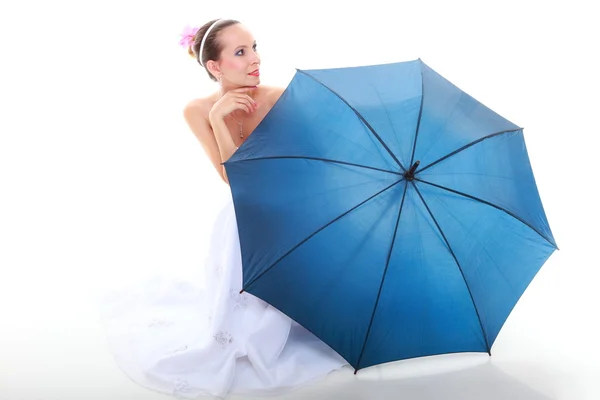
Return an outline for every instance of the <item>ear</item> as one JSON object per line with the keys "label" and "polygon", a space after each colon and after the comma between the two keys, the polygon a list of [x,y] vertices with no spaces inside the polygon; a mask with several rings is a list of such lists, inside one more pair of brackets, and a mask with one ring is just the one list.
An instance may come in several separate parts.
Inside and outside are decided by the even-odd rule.
{"label": "ear", "polygon": [[221,75],[220,66],[218,63],[213,60],[209,60],[206,64],[206,67],[209,72],[217,79]]}

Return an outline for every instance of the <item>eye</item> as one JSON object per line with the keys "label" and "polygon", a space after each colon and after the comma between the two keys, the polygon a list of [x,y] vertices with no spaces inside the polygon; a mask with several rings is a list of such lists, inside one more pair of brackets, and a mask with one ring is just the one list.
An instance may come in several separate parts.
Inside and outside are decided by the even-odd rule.
{"label": "eye", "polygon": [[[244,49],[240,49],[234,54],[237,56],[243,56],[245,54]],[[256,42],[255,44],[253,44],[252,49],[255,53],[256,52],[257,46]]]}

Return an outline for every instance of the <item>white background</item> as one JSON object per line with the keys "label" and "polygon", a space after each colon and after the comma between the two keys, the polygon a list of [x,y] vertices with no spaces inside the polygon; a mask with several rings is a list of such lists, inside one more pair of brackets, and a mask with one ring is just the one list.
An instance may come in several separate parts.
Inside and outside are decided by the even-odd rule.
{"label": "white background", "polygon": [[[493,360],[515,379],[553,399],[600,399],[599,263],[597,256],[599,218],[593,189],[597,182],[598,88],[598,13],[592,11],[592,2],[482,1],[295,1],[41,1],[2,1],[0,15],[0,399],[148,399],[161,397],[131,383],[117,368],[107,350],[94,306],[95,296],[107,289],[159,272],[192,277],[199,271],[214,214],[227,190],[205,158],[200,146],[183,121],[182,108],[188,100],[217,88],[178,44],[179,34],[186,24],[198,25],[217,17],[241,19],[255,34],[262,57],[262,83],[286,86],[297,68],[320,68],[402,61],[419,58],[468,93],[525,129],[525,138],[545,209],[560,250],[552,255],[509,318],[493,348]],[[346,392],[346,398],[380,398],[387,384],[371,385],[365,393]],[[467,383],[447,398],[466,398]],[[419,389],[408,398],[430,398]],[[398,378],[405,389],[408,381]]]}

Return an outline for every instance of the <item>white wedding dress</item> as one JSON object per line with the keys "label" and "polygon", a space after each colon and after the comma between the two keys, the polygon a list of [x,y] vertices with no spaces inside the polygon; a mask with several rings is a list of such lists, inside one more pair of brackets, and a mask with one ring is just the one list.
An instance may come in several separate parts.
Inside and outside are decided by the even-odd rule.
{"label": "white wedding dress", "polygon": [[118,365],[133,381],[150,389],[183,398],[193,398],[202,394],[224,397],[228,394],[277,394],[314,382],[347,364],[345,360],[313,335],[276,309],[248,293],[239,294],[242,280],[241,257],[233,202],[229,194],[226,204],[216,219],[205,267],[207,275],[206,288],[202,289],[190,282],[165,282],[162,278],[105,298],[103,317],[109,344]]}

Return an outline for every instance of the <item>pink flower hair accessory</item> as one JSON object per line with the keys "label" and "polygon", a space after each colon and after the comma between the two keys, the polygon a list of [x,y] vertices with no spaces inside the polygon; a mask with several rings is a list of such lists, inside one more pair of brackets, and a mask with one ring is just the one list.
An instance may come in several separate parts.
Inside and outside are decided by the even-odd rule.
{"label": "pink flower hair accessory", "polygon": [[188,48],[193,44],[195,38],[195,34],[196,34],[199,28],[200,27],[190,27],[188,24],[183,30],[180,34],[181,38],[179,42],[179,43],[182,47],[187,49]]}

